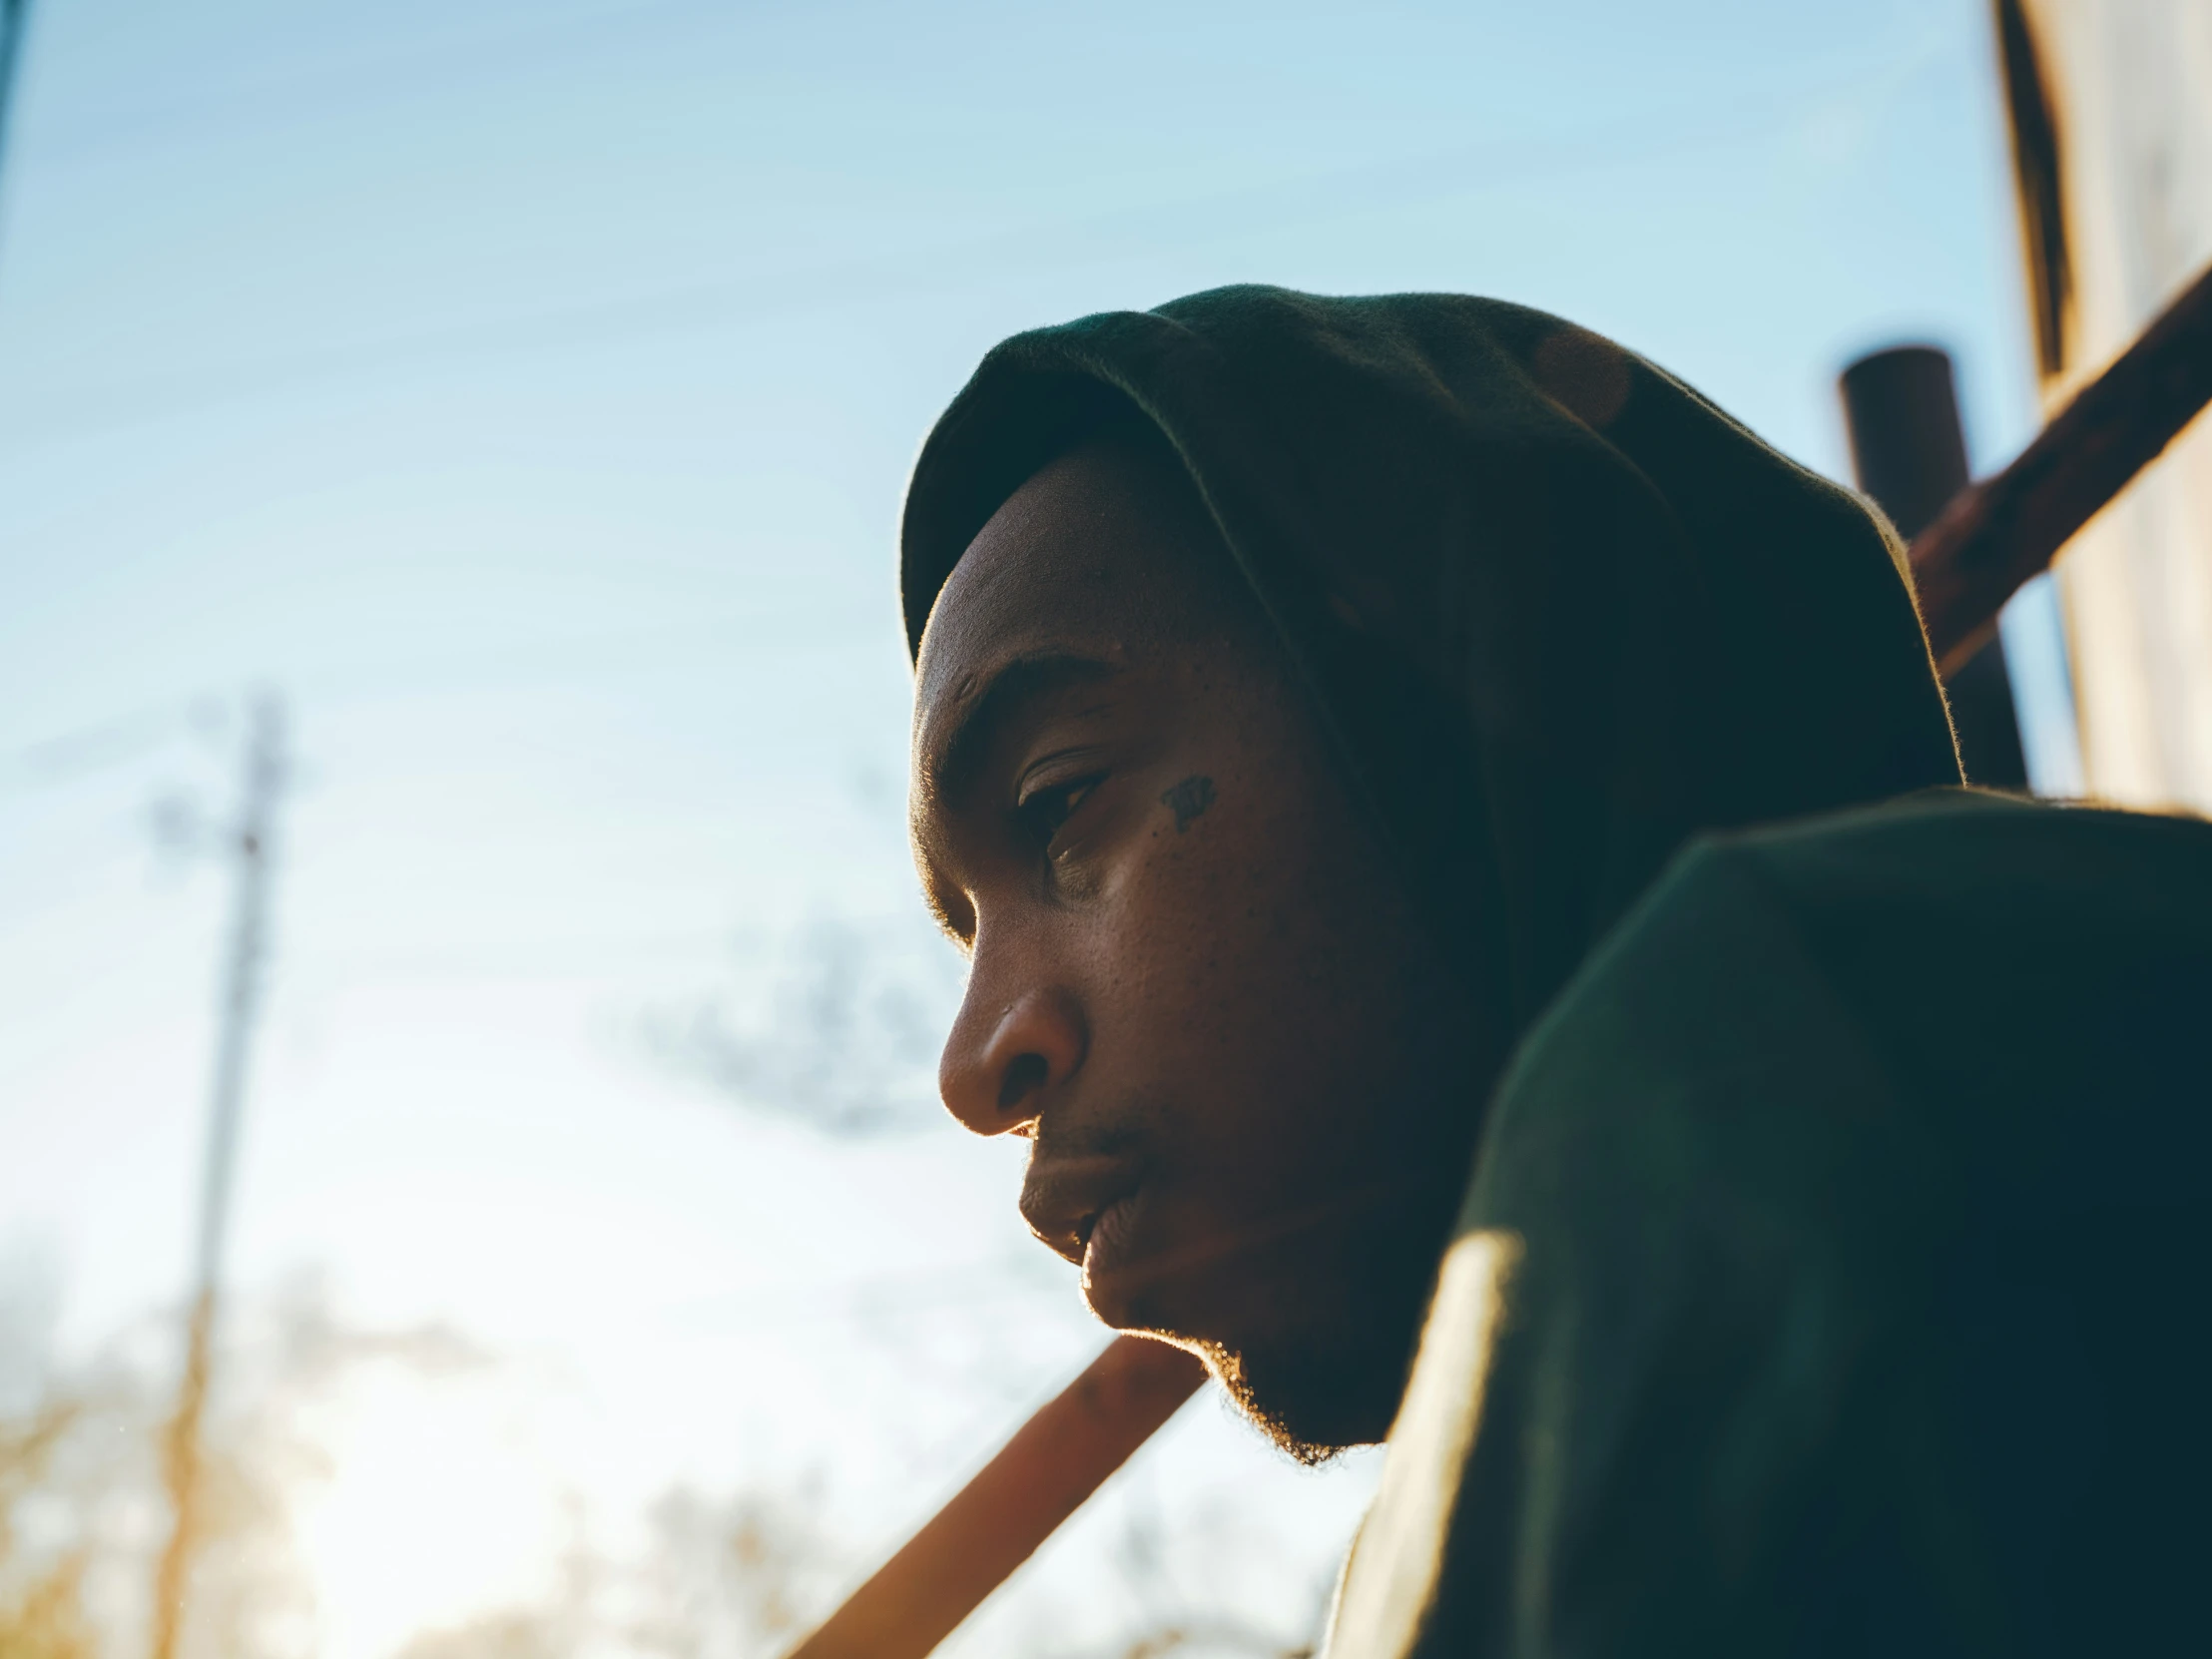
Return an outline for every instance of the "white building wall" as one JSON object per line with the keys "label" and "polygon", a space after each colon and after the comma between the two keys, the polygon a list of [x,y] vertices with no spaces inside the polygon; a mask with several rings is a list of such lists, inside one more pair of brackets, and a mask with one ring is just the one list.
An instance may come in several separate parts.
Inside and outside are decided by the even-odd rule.
{"label": "white building wall", "polygon": [[[2058,133],[2066,237],[2072,279],[2062,367],[2043,382],[2046,407],[2053,410],[2116,355],[2212,258],[2212,0],[2022,0]],[[2171,449],[2071,543],[2057,568],[2071,651],[2085,781],[2092,795],[2132,805],[2212,811],[2212,420],[2201,416]]]}

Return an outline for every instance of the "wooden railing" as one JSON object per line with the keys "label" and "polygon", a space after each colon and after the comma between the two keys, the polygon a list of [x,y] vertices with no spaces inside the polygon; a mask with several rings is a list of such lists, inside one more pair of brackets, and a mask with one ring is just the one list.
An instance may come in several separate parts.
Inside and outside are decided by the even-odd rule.
{"label": "wooden railing", "polygon": [[1932,649],[1946,674],[1964,662],[1993,630],[2000,607],[2025,582],[2047,567],[2060,548],[2165,448],[2212,399],[2212,269],[2208,269],[2098,378],[2081,390],[2014,460],[1994,476],[1961,491],[1912,544],[1912,560]]}

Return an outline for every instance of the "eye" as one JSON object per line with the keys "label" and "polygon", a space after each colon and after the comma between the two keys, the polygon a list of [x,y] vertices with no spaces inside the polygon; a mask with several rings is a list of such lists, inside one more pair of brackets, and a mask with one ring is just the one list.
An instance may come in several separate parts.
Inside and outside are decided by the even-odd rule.
{"label": "eye", "polygon": [[1039,785],[1023,796],[1016,805],[1016,817],[1038,846],[1048,849],[1061,828],[1103,779],[1102,773]]}

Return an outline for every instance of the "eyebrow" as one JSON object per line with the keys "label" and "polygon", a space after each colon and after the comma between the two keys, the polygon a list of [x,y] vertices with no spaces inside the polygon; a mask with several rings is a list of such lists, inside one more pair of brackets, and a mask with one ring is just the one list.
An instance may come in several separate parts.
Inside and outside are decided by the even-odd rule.
{"label": "eyebrow", "polygon": [[950,734],[925,763],[924,775],[929,801],[950,802],[969,786],[987,754],[1005,728],[1044,700],[1072,686],[1097,683],[1114,677],[1121,671],[1102,659],[1066,653],[1049,653],[1013,659],[996,670],[983,691],[957,721]]}

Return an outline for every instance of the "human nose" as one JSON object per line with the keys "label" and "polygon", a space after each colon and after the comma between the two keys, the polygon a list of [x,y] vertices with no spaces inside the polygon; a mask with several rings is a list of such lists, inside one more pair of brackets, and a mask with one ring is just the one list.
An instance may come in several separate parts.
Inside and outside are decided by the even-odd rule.
{"label": "human nose", "polygon": [[1070,1078],[1082,1063],[1088,1036],[1075,998],[1061,989],[1026,989],[1009,998],[992,992],[979,971],[974,974],[940,1058],[939,1087],[945,1106],[961,1124],[977,1134],[994,1135],[1022,1129],[1036,1122],[1047,1091]]}

